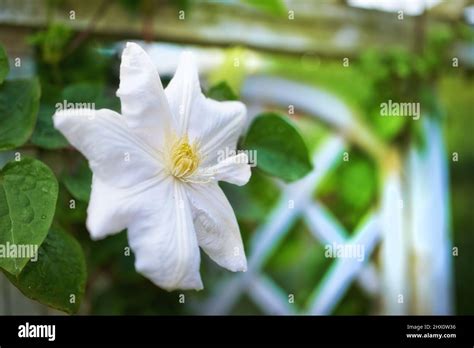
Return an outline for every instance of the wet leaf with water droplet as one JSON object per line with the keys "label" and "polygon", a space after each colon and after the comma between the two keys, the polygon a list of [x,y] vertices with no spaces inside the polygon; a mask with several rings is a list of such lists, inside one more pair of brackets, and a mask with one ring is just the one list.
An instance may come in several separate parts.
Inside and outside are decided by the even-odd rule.
{"label": "wet leaf with water droplet", "polygon": [[[48,167],[40,161],[29,158],[24,158],[20,161],[10,161],[0,172],[0,246],[12,245],[19,250],[25,245],[41,245],[47,234],[53,218],[58,192],[58,184],[54,175]],[[14,275],[18,275],[32,256],[18,255],[19,257],[0,257],[0,268]]]}

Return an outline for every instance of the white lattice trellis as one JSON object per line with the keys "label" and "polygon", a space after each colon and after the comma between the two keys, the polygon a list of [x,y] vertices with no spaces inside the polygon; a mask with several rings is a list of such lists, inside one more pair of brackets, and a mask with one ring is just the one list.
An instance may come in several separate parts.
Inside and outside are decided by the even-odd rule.
{"label": "white lattice trellis", "polygon": [[[228,312],[241,294],[245,292],[257,303],[264,313],[271,314],[294,314],[300,312],[314,314],[329,314],[343,295],[349,284],[358,277],[363,279],[361,283],[366,290],[373,294],[375,288],[369,286],[373,281],[366,280],[376,275],[372,267],[353,259],[338,259],[329,271],[331,278],[324,282],[322,287],[314,289],[312,299],[307,309],[298,310],[288,302],[288,292],[280,288],[267,276],[260,272],[263,266],[288,231],[290,226],[299,216],[303,216],[314,236],[322,243],[338,242],[343,243],[359,243],[365,245],[366,257],[368,257],[379,237],[375,214],[371,214],[355,233],[353,239],[348,239],[345,231],[327,211],[323,209],[320,203],[312,201],[312,195],[318,184],[330,168],[341,160],[344,147],[344,142],[336,136],[327,141],[315,155],[314,160],[315,170],[302,180],[285,188],[282,197],[266,223],[255,234],[250,244],[248,272],[231,278],[221,285],[217,291],[217,295],[208,302],[204,312],[210,314],[219,314]],[[294,203],[294,207],[290,209],[288,203],[291,199]]]}

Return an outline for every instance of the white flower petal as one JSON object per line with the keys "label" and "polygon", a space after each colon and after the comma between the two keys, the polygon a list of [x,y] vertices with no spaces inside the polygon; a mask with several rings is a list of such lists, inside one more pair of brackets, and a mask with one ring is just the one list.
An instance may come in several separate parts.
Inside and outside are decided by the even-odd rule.
{"label": "white flower petal", "polygon": [[224,194],[216,182],[204,185],[200,184],[195,184],[191,185],[188,191],[189,196],[193,209],[195,227],[199,244],[210,257],[214,261],[221,266],[233,271],[246,271],[247,267],[247,263],[238,224],[232,208]]}
{"label": "white flower petal", "polygon": [[153,188],[155,200],[147,202],[149,206],[141,211],[130,223],[128,227],[128,235],[130,245],[135,254],[135,266],[138,271],[151,280],[157,285],[169,291],[176,289],[193,289],[198,290],[203,288],[199,272],[200,260],[200,254],[192,219],[192,213],[183,184],[172,178],[168,178],[166,181]]}
{"label": "white flower petal", "polygon": [[202,95],[196,63],[193,54],[187,51],[186,51],[181,54],[179,63],[175,74],[169,83],[165,90],[165,92],[170,108],[171,113],[176,121],[178,135],[181,136],[187,133],[190,118],[193,111],[196,100]]}
{"label": "white flower petal", "polygon": [[126,198],[125,190],[114,188],[102,182],[97,176],[93,175],[91,195],[87,211],[87,219],[86,224],[92,239],[98,240],[110,235],[116,234],[127,227],[129,213],[127,212],[128,202]]}
{"label": "white flower petal", "polygon": [[114,187],[128,187],[158,175],[162,169],[156,158],[157,154],[147,144],[131,133],[125,122],[124,117],[110,110],[103,109],[99,110],[83,111],[80,115],[74,110],[59,111],[53,117],[55,127],[66,137],[68,141],[88,159],[91,170],[103,181]]}
{"label": "white flower petal", "polygon": [[233,101],[219,102],[205,97],[201,91],[196,64],[192,55],[187,52],[182,55],[175,75],[165,90],[171,111],[177,122],[180,134],[187,134],[192,142],[196,140],[200,143],[200,150],[203,154],[203,165],[207,166],[215,164],[220,151],[235,151],[237,141],[244,128],[246,119],[246,109],[244,103]]}
{"label": "white flower petal", "polygon": [[235,101],[219,102],[204,97],[198,99],[193,110],[189,128],[190,139],[196,139],[200,145],[198,150],[204,155],[203,165],[210,165],[216,163],[218,157],[227,152],[236,150],[238,139],[244,129],[246,116],[246,109],[243,103]]}
{"label": "white flower petal", "polygon": [[129,188],[119,188],[113,187],[102,181],[95,175],[93,175],[91,195],[87,212],[87,221],[86,223],[92,239],[97,240],[117,233],[127,228],[131,220],[143,210],[148,210],[150,205],[153,205],[157,197],[154,187],[160,184],[167,177],[163,175],[155,177]]}
{"label": "white flower petal", "polygon": [[128,42],[123,52],[120,69],[120,85],[117,94],[121,101],[121,111],[130,127],[150,144],[157,148],[161,148],[162,143],[164,136],[169,130],[172,125],[172,118],[160,78],[156,68],[148,55],[138,44]]}
{"label": "white flower petal", "polygon": [[248,163],[248,156],[244,153],[240,153],[234,156],[228,157],[220,161],[216,165],[206,168],[201,169],[196,175],[195,181],[205,182],[207,177],[211,177],[217,181],[225,181],[240,186],[245,185],[249,181],[251,174],[250,166]]}

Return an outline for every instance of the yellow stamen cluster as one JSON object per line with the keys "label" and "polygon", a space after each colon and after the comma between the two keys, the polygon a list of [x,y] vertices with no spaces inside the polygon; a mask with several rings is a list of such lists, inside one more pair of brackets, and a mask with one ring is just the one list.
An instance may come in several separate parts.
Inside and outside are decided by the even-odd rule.
{"label": "yellow stamen cluster", "polygon": [[185,179],[191,175],[195,172],[199,165],[200,160],[197,149],[197,144],[190,145],[187,137],[183,137],[175,142],[171,149],[170,171],[173,176],[180,179]]}

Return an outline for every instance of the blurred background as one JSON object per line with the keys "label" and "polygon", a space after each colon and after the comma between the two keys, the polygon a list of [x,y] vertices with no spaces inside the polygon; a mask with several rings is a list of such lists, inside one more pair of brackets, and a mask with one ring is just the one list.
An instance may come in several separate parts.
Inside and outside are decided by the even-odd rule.
{"label": "blurred background", "polygon": [[[80,241],[86,256],[89,278],[79,314],[420,314],[474,314],[474,240],[472,211],[474,155],[473,119],[474,99],[474,1],[462,0],[268,0],[191,1],[125,0],[0,0],[0,41],[9,55],[12,77],[39,76],[42,92],[37,124],[29,143],[22,149],[49,164],[60,180],[60,194],[54,220]],[[126,232],[92,243],[84,225],[92,175],[83,157],[53,128],[51,118],[57,102],[94,102],[97,108],[121,109],[116,95],[121,49],[130,40],[137,41],[151,54],[165,85],[174,73],[179,53],[187,48],[197,55],[204,92],[224,80],[248,107],[250,119],[262,111],[271,110],[288,116],[297,126],[310,149],[315,170],[296,183],[286,184],[254,169],[250,183],[243,187],[222,185],[236,213],[249,260],[249,272],[235,275],[220,268],[202,253],[202,275],[205,288],[202,292],[165,292],[134,271],[133,256],[125,256]],[[58,313],[25,297],[0,274],[0,314],[53,314]],[[420,102],[421,115],[418,120],[408,117],[380,117],[381,102]],[[365,260],[325,257],[325,245],[334,243],[351,243],[364,246]],[[2,163],[13,153],[1,153]],[[70,199],[76,202],[75,209],[70,209]]]}

